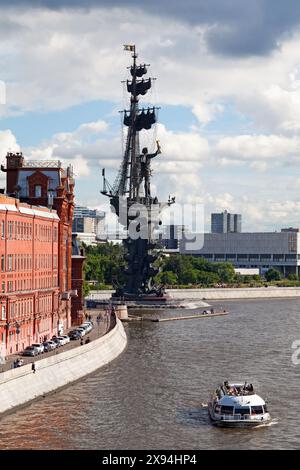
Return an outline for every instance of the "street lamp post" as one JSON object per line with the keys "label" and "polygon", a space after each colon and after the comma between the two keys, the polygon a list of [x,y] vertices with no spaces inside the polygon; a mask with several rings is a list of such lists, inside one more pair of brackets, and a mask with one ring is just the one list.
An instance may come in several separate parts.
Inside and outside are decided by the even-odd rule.
{"label": "street lamp post", "polygon": [[19,352],[19,339],[20,329],[20,325],[18,322],[16,325],[17,342],[17,352]]}

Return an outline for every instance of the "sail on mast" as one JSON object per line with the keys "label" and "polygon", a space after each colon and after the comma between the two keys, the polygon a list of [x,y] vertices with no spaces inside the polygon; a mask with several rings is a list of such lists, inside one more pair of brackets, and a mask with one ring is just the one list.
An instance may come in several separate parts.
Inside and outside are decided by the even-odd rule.
{"label": "sail on mast", "polygon": [[[121,196],[128,195],[130,199],[137,198],[139,190],[139,164],[138,157],[140,153],[139,142],[139,132],[144,129],[149,130],[156,122],[156,107],[139,108],[139,95],[144,96],[152,86],[152,78],[145,79],[140,77],[147,74],[147,69],[148,65],[144,64],[137,65],[137,54],[135,49],[135,45],[124,45],[124,50],[132,52],[133,63],[130,68],[131,80],[127,80],[127,90],[130,94],[130,109],[122,111],[123,115],[123,125],[128,128],[127,133],[125,149],[122,162],[116,178],[111,189],[110,196]],[[107,192],[105,194],[110,195]]]}

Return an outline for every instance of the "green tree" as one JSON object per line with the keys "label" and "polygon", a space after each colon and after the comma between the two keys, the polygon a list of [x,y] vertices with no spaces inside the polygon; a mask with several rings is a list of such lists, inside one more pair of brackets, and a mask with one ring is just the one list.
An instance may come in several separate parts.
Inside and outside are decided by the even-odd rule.
{"label": "green tree", "polygon": [[288,275],[288,279],[290,280],[297,281],[298,279],[298,278],[297,274],[293,273],[291,273]]}
{"label": "green tree", "polygon": [[196,284],[197,282],[197,271],[191,268],[186,268],[180,273],[179,280],[180,284]]}
{"label": "green tree", "polygon": [[274,268],[270,268],[265,274],[265,277],[268,282],[271,281],[276,280],[280,280],[282,276],[281,277],[281,273],[278,270]]}
{"label": "green tree", "polygon": [[88,296],[90,292],[90,287],[85,280],[83,283],[83,296],[84,298]]}
{"label": "green tree", "polygon": [[202,285],[209,286],[216,284],[220,282],[220,278],[217,273],[202,270],[197,272],[197,282]]}
{"label": "green tree", "polygon": [[170,271],[162,271],[156,276],[156,280],[158,284],[159,283],[166,285],[176,285],[178,281],[178,278],[176,274]]}
{"label": "green tree", "polygon": [[85,277],[86,280],[95,280],[98,285],[111,285],[115,282],[122,282],[123,278],[124,256],[124,251],[122,245],[110,243],[107,243],[94,246],[84,246],[86,258],[84,269]]}
{"label": "green tree", "polygon": [[225,263],[214,263],[214,267],[222,283],[230,283],[234,282],[235,277],[235,273],[234,268],[232,264],[227,262],[223,262]]}

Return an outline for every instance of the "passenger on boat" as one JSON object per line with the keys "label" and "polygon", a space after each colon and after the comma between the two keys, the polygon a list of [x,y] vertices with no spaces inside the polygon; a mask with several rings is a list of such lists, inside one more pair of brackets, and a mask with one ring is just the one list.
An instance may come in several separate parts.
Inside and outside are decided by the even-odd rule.
{"label": "passenger on boat", "polygon": [[253,386],[252,384],[248,384],[246,381],[243,387],[243,391],[252,393],[254,390]]}
{"label": "passenger on boat", "polygon": [[228,381],[224,381],[224,386],[227,391],[230,389],[229,384],[229,382]]}

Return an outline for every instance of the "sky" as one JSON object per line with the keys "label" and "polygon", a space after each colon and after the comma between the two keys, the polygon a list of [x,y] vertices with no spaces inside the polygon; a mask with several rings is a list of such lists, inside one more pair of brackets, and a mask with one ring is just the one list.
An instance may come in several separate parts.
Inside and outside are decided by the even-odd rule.
{"label": "sky", "polygon": [[[155,138],[160,140],[162,152],[153,162],[153,190],[162,201],[170,194],[181,204],[203,204],[206,230],[210,227],[210,213],[227,209],[242,214],[243,231],[272,231],[291,226],[300,227],[300,4],[298,0],[253,0],[247,3],[236,0],[155,0],[142,2],[135,0],[74,0],[0,1],[0,161],[4,162],[7,151],[21,150],[28,159],[55,159],[73,165],[76,179],[76,203],[104,210],[108,203],[100,193],[102,186],[101,170],[104,166],[112,183],[121,163],[124,138],[119,111],[128,107],[128,96],[121,82],[127,79],[132,54],[123,50],[123,44],[135,44],[140,62],[150,64],[149,75],[156,78],[153,89],[144,101],[160,107],[156,129],[143,135],[141,140],[151,151],[155,149]],[[4,175],[0,175],[0,186],[4,187]]]}

